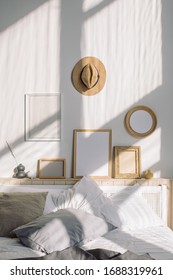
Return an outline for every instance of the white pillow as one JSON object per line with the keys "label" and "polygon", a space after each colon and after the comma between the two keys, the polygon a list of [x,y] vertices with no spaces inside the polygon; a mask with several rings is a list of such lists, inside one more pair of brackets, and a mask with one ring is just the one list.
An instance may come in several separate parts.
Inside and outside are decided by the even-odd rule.
{"label": "white pillow", "polygon": [[46,253],[50,253],[54,251],[60,251],[68,247],[75,246],[80,246],[88,242],[93,240],[98,237],[103,235],[109,231],[109,226],[105,220],[88,213],[82,210],[76,209],[72,209],[68,208],[66,209],[61,209],[56,212],[45,215],[38,218],[25,225],[18,227],[14,231],[17,236],[24,245],[29,247],[34,250],[42,251]]}
{"label": "white pillow", "polygon": [[89,213],[91,213],[97,216],[100,216],[100,206],[107,202],[107,200],[102,191],[99,187],[95,181],[88,177],[84,176],[80,181],[76,183],[72,190],[67,190],[57,196],[52,195],[52,199],[55,205],[55,207],[54,211],[65,208],[72,208],[81,209]]}
{"label": "white pillow", "polygon": [[162,220],[158,217],[148,204],[145,199],[138,195],[134,194],[134,189],[129,191],[130,190],[126,189],[110,197],[108,202],[103,205],[102,206],[100,211],[103,216],[105,216],[106,220],[113,225],[119,227],[117,228],[134,230],[154,226],[162,225],[164,224]]}

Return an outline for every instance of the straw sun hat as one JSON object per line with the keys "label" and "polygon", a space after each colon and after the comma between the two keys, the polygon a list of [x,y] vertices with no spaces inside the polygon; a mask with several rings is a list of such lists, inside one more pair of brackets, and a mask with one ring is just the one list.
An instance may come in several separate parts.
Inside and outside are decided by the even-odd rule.
{"label": "straw sun hat", "polygon": [[95,57],[85,57],[80,60],[74,67],[72,73],[72,82],[76,90],[81,93],[89,96],[97,94],[104,86],[106,78],[106,72],[105,68],[103,64],[100,60]]}

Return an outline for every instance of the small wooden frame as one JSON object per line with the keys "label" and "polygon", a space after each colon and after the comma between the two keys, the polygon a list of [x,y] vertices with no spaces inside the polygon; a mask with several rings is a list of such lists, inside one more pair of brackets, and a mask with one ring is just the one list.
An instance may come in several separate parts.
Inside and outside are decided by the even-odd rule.
{"label": "small wooden frame", "polygon": [[58,179],[66,178],[66,160],[63,158],[41,158],[43,159],[39,159],[38,164],[38,175],[40,179]]}
{"label": "small wooden frame", "polygon": [[83,176],[90,176],[93,178],[108,178],[112,177],[112,130],[108,129],[99,129],[101,130],[93,129],[74,129],[74,153],[73,176],[75,178],[80,178]]}
{"label": "small wooden frame", "polygon": [[117,178],[140,178],[141,169],[140,164],[140,147],[138,146],[115,146],[114,149],[114,177]]}

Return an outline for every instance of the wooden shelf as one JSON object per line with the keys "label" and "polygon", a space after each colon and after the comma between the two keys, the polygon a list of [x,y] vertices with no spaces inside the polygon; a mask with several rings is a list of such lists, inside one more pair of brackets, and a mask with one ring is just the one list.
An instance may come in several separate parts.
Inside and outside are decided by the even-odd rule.
{"label": "wooden shelf", "polygon": [[[116,185],[114,186],[121,185],[119,186],[125,185],[129,186],[136,185],[147,186],[166,184],[168,187],[172,185],[173,179],[161,178],[156,178],[150,179],[148,180],[143,178],[139,179],[118,179],[110,178],[108,179],[95,179],[98,185],[102,186],[105,185],[105,186]],[[78,183],[79,179],[70,178],[62,179],[47,179],[31,178],[33,179],[26,178],[22,179],[12,178],[0,178],[0,184],[3,185],[53,185],[74,185],[77,181]]]}

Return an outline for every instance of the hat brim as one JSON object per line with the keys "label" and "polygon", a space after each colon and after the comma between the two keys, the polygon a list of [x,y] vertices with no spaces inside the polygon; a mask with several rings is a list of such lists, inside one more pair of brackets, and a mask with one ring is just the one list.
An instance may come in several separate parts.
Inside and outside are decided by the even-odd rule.
{"label": "hat brim", "polygon": [[[82,58],[74,67],[72,73],[72,82],[76,90],[81,93],[89,96],[94,95],[101,91],[104,86],[106,79],[106,72],[105,68],[103,64],[98,58],[94,57],[84,57],[86,58]],[[91,88],[87,88],[81,79],[81,73],[84,68],[87,64],[93,64],[97,70],[99,74],[99,78],[97,83]]]}

